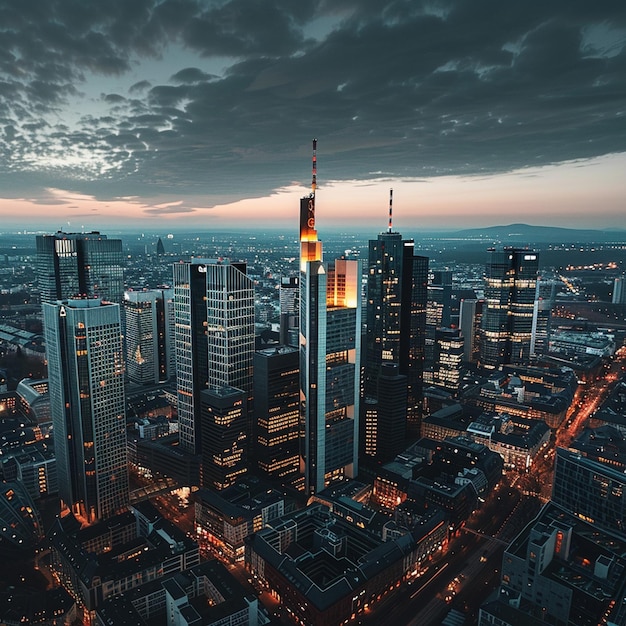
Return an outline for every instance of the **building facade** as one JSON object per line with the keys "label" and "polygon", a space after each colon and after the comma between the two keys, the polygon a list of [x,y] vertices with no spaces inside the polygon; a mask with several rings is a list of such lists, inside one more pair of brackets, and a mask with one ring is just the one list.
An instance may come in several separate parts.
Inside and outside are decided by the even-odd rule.
{"label": "building facade", "polygon": [[67,233],[60,231],[51,235],[38,235],[36,239],[37,261],[37,270],[41,302],[53,302],[79,296],[98,297],[122,305],[124,288],[122,242],[118,239],[109,239],[99,232],[81,233]]}
{"label": "building facade", "polygon": [[316,145],[314,141],[313,189],[310,195],[300,200],[300,331],[299,335],[300,355],[301,443],[301,468],[304,472],[306,493],[316,493],[335,480],[345,476],[354,477],[358,472],[361,329],[361,270],[359,262],[339,259],[332,264],[322,261],[322,243],[318,239],[315,227]]}
{"label": "building facade", "polygon": [[[175,345],[180,445],[183,449],[192,454],[200,453],[200,393],[207,389],[218,389],[223,386],[236,387],[246,394],[248,411],[251,407],[253,358],[254,350],[254,289],[252,279],[246,275],[246,264],[202,259],[192,259],[174,265]],[[246,435],[249,439],[251,428],[251,416],[246,416]]]}
{"label": "building facade", "polygon": [[533,317],[539,257],[536,251],[506,247],[502,250],[491,249],[485,273],[485,304],[482,320],[482,330],[480,360],[483,367],[496,368],[506,363],[527,364],[530,353]]}
{"label": "building facade", "polygon": [[102,303],[99,299],[79,299],[44,305],[44,327],[47,349],[50,398],[60,497],[63,508],[69,509],[84,522],[91,523],[111,517],[128,503],[129,489],[126,449],[124,370],[119,305]]}
{"label": "building facade", "polygon": [[175,376],[174,327],[174,289],[155,289],[146,291],[133,291],[125,292],[126,330],[126,365],[128,378],[132,382],[140,384],[155,384],[166,381]]}
{"label": "building facade", "polygon": [[367,321],[365,371],[365,396],[376,399],[379,373],[383,363],[398,363],[399,373],[407,377],[407,431],[410,436],[418,436],[420,428],[425,345],[428,268],[428,259],[414,254],[414,240],[403,240],[401,234],[392,231],[391,221],[389,230],[378,235],[377,239],[369,242],[367,278]]}

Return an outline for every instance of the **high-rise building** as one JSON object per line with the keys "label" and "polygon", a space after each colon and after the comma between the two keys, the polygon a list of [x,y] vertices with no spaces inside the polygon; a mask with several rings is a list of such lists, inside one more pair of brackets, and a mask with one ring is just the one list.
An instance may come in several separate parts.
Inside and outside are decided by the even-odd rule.
{"label": "high-rise building", "polygon": [[427,297],[426,325],[425,348],[425,367],[432,368],[435,366],[435,334],[437,329],[450,326],[451,319],[452,297],[452,271],[448,270],[435,270],[428,273]]}
{"label": "high-rise building", "polygon": [[376,394],[368,396],[364,399],[362,434],[363,441],[362,449],[365,454],[383,462],[391,460],[406,448],[407,381],[407,376],[399,374],[399,366],[391,361],[381,365]]}
{"label": "high-rise building", "polygon": [[69,509],[87,524],[108,518],[118,512],[129,502],[129,487],[126,450],[124,371],[119,304],[103,303],[100,299],[75,299],[43,304],[45,334],[48,363],[49,388],[60,497],[64,508]]}
{"label": "high-rise building", "polygon": [[483,307],[484,301],[479,299],[463,299],[460,304],[459,326],[464,340],[464,352],[463,361],[470,363],[477,363],[480,356],[480,342],[482,319]]}
{"label": "high-rise building", "polygon": [[125,293],[126,329],[126,368],[129,381],[140,384],[155,384],[175,377],[174,329],[174,310],[173,289],[154,289],[145,291],[130,291]]}
{"label": "high-rise building", "polygon": [[407,431],[410,436],[419,436],[423,380],[426,322],[428,265],[428,258],[414,254],[414,240],[402,240],[402,234],[392,231],[390,200],[390,219],[388,231],[379,234],[377,239],[369,242],[367,282],[367,321],[365,367],[365,396],[375,398],[379,374],[382,364],[391,362],[399,364],[399,373],[407,377]]}
{"label": "high-rise building", "polygon": [[246,394],[248,414],[245,433],[249,440],[251,433],[252,379],[254,344],[254,288],[252,279],[246,275],[246,263],[199,259],[174,264],[175,349],[176,358],[179,434],[181,448],[192,454],[200,453],[200,393],[204,390],[217,390],[224,386],[240,389]]}
{"label": "high-rise building", "polygon": [[433,380],[434,384],[453,392],[457,392],[459,387],[461,364],[463,360],[464,348],[464,339],[459,329],[445,328],[438,328],[435,333],[435,342],[434,349],[435,357],[434,361]]}
{"label": "high-rise building", "polygon": [[318,239],[315,227],[316,141],[313,141],[313,175],[312,194],[301,199],[300,208],[300,395],[302,403],[301,427],[302,431],[301,451],[306,493],[316,493],[336,479],[346,476],[356,476],[358,468],[361,326],[361,302],[360,298],[361,270],[359,261],[340,259],[331,264],[322,261],[322,243]]}
{"label": "high-rise building", "polygon": [[481,364],[486,367],[495,368],[507,363],[518,364],[527,364],[529,359],[538,265],[538,252],[530,250],[507,247],[502,250],[490,249],[490,259],[486,266],[485,279],[485,305],[483,311],[481,335]]}
{"label": "high-rise building", "polygon": [[219,386],[200,392],[201,420],[201,487],[210,488],[220,491],[233,485],[247,470],[247,457],[246,453],[247,443],[246,433],[247,411],[247,394],[240,389],[228,386]]}
{"label": "high-rise building", "polygon": [[41,303],[67,299],[79,296],[98,297],[104,300],[122,305],[124,288],[122,242],[118,239],[109,239],[99,232],[81,233],[67,233],[59,231],[52,235],[40,235],[36,236],[37,266]]}
{"label": "high-rise building", "polygon": [[552,311],[554,307],[556,296],[556,283],[553,281],[545,281],[537,280],[535,300],[534,302],[530,352],[531,355],[539,355],[549,352],[549,347]]}
{"label": "high-rise building", "polygon": [[623,435],[619,435],[615,441],[607,443],[605,439],[598,437],[598,447],[612,447],[609,459],[596,458],[586,450],[571,450],[557,447],[556,453],[552,495],[551,500],[576,515],[608,531],[617,532],[626,538],[626,475],[621,465],[626,457],[624,453],[626,448]]}
{"label": "high-rise building", "polygon": [[626,304],[626,276],[615,277],[614,282],[612,298],[612,304]]}
{"label": "high-rise building", "polygon": [[280,344],[298,347],[299,322],[299,290],[298,277],[291,276],[286,278],[281,278],[280,289]]}
{"label": "high-rise building", "polygon": [[299,436],[300,414],[299,375],[299,349],[289,346],[277,346],[256,351],[254,358],[254,448],[256,464],[260,472],[270,479],[288,480],[297,476],[299,472]]}

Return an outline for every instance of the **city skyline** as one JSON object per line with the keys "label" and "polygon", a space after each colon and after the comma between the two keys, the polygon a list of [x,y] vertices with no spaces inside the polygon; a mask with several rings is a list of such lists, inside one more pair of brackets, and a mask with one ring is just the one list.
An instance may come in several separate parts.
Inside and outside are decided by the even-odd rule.
{"label": "city skyline", "polygon": [[521,222],[582,228],[623,228],[624,186],[620,179],[626,164],[622,127],[626,94],[623,80],[626,34],[626,9],[617,1],[595,6],[566,2],[510,6],[492,1],[462,2],[327,3],[322,0],[294,5],[273,0],[246,7],[237,0],[211,3],[146,0],[97,6],[60,0],[36,9],[0,7],[2,99],[0,103],[0,216],[5,227],[23,227],[25,222],[47,229],[82,230],[120,228],[228,228],[238,224],[288,226],[297,220],[297,201],[309,187],[306,159],[312,136],[320,141],[319,217],[329,228],[347,226],[356,220],[378,232],[385,224],[387,191],[392,186],[396,194],[394,222],[399,230],[480,226]]}

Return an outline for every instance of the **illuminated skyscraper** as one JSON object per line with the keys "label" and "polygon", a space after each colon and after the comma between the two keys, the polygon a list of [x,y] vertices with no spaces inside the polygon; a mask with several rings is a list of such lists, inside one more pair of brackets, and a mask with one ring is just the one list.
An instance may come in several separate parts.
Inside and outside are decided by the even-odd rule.
{"label": "illuminated skyscraper", "polygon": [[377,240],[370,240],[367,279],[367,324],[365,374],[365,396],[371,398],[377,398],[378,378],[382,365],[386,363],[398,363],[399,373],[407,377],[407,431],[410,436],[418,436],[420,427],[425,341],[428,268],[428,258],[414,254],[414,240],[402,240],[402,234],[392,231],[391,206],[390,200],[390,218],[388,231],[379,234]]}
{"label": "illuminated skyscraper", "polygon": [[518,364],[528,364],[532,332],[533,314],[538,267],[538,253],[534,251],[507,247],[499,251],[494,249],[490,250],[490,259],[486,266],[485,281],[485,303],[482,320],[481,339],[481,364],[486,367],[495,368],[507,363]]}
{"label": "illuminated skyscraper", "polygon": [[256,351],[254,358],[254,388],[255,456],[258,469],[269,478],[287,480],[297,477],[299,472],[299,435],[300,413],[299,376],[299,350],[291,346],[279,346]]}
{"label": "illuminated skyscraper", "polygon": [[436,367],[435,356],[435,334],[437,329],[450,327],[452,300],[452,271],[448,270],[428,271],[426,326],[425,347],[425,367],[432,369]]}
{"label": "illuminated skyscraper", "polygon": [[126,368],[128,377],[131,382],[142,384],[155,384],[175,377],[173,289],[155,289],[146,291],[130,291],[125,293],[126,329]]}
{"label": "illuminated skyscraper", "polygon": [[322,261],[322,243],[318,240],[315,225],[316,153],[316,140],[313,144],[313,173],[312,194],[301,199],[300,208],[300,384],[300,396],[302,404],[302,432],[301,453],[307,493],[315,493],[342,476],[356,477],[358,467],[361,324],[361,307],[360,294],[361,272],[359,261],[337,260],[330,264]]}
{"label": "illuminated skyscraper", "polygon": [[556,299],[556,282],[552,281],[545,281],[537,280],[536,291],[533,313],[532,333],[530,351],[531,356],[543,354],[549,352],[549,345],[551,329],[551,318]]}
{"label": "illuminated skyscraper", "polygon": [[440,328],[435,331],[434,360],[434,384],[453,392],[457,392],[459,387],[461,364],[463,360],[464,348],[464,339],[459,329],[445,328]]}
{"label": "illuminated skyscraper", "polygon": [[122,305],[123,301],[123,266],[122,243],[120,239],[109,239],[99,232],[81,233],[67,233],[60,231],[52,235],[40,235],[36,236],[37,269],[41,302],[54,302],[80,296],[97,297]]}
{"label": "illuminated skyscraper", "polygon": [[[200,418],[201,412],[200,393],[205,390],[218,390],[224,386],[237,388],[246,394],[248,410],[251,406],[254,341],[254,289],[252,279],[246,275],[246,264],[200,259],[174,264],[175,341],[180,445],[189,453],[196,454],[200,452]],[[247,418],[246,437],[250,434],[251,420]]]}
{"label": "illuminated skyscraper", "polygon": [[60,497],[63,505],[88,524],[108,518],[121,510],[128,503],[129,485],[127,465],[124,381],[124,373],[119,304],[102,303],[99,299],[76,299],[43,305],[45,334],[48,364],[49,388]]}

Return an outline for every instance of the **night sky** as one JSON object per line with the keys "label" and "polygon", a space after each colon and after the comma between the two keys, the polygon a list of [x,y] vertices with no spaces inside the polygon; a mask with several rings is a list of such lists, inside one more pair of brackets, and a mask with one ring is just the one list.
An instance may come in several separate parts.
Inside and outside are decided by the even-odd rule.
{"label": "night sky", "polygon": [[134,226],[176,228],[253,223],[285,225],[297,221],[297,198],[309,190],[312,137],[318,138],[318,222],[386,225],[388,189],[393,186],[396,223],[413,228],[473,226],[519,222],[586,227],[626,228],[626,1],[532,0],[513,2],[502,0],[397,1],[363,0],[0,0],[0,215],[5,226],[77,229]]}

